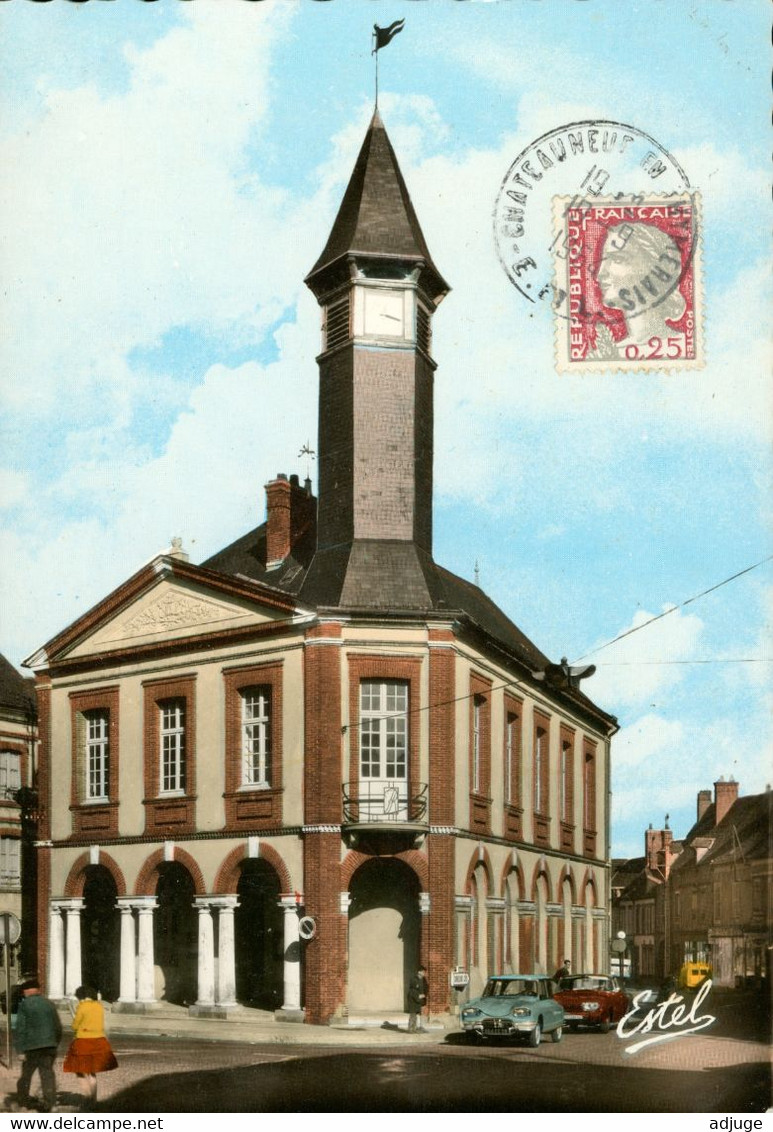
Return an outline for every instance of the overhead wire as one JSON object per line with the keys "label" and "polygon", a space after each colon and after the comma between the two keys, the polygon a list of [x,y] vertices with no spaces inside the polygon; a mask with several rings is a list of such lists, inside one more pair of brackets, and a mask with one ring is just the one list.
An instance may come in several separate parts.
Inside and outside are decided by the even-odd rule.
{"label": "overhead wire", "polygon": [[[693,596],[636,626],[581,655],[575,662],[585,659],[657,621],[715,591],[732,581],[773,560],[773,555],[770,555],[741,570]],[[773,658],[708,658],[710,659],[649,661],[644,660],[611,662],[599,662],[599,667],[654,665],[744,663],[773,663]],[[463,695],[416,708],[411,708],[407,711],[367,717],[370,723],[383,719],[407,718],[414,715],[471,699],[477,693],[466,693]],[[491,691],[522,687],[526,690],[526,686],[521,680],[515,679],[498,685],[492,685]],[[362,726],[362,721],[342,725],[341,734],[358,729]]]}
{"label": "overhead wire", "polygon": [[755,569],[773,559],[773,554],[739,571],[718,583],[699,593],[673,606],[659,614],[652,616],[642,623],[627,630],[608,641],[592,649],[578,657],[577,661],[585,659],[657,621],[681,609]]}

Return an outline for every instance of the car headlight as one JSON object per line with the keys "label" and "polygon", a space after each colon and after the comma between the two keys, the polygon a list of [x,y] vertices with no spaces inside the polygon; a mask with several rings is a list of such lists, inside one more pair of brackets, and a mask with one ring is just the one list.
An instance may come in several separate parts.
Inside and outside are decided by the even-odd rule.
{"label": "car headlight", "polygon": [[521,1016],[519,1017],[527,1016],[531,1013],[528,1008],[520,1007],[522,1008],[515,1008],[510,1012],[514,1016]]}
{"label": "car headlight", "polygon": [[582,1004],[582,1010],[587,1012],[596,1010],[598,1007],[598,1003],[589,1001],[584,1001]]}
{"label": "car headlight", "polygon": [[471,1009],[464,1009],[461,1016],[464,1018],[472,1018],[478,1015],[479,1011],[473,1008]]}

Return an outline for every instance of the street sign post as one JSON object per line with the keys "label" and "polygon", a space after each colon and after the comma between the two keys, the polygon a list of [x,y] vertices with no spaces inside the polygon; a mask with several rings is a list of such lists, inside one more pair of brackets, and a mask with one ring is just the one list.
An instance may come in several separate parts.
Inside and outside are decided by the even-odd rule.
{"label": "street sign post", "polygon": [[0,942],[3,946],[4,960],[6,1017],[6,1062],[8,1069],[12,1068],[13,1060],[12,1029],[12,1011],[10,969],[10,948],[19,941],[21,933],[21,924],[17,916],[10,912],[0,912]]}

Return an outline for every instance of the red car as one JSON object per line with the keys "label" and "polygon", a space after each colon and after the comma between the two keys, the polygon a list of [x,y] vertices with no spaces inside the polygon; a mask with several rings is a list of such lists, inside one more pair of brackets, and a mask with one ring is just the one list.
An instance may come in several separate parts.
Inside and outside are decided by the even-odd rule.
{"label": "red car", "polygon": [[623,1017],[629,1008],[629,999],[623,991],[617,978],[599,974],[578,974],[561,978],[553,997],[564,1007],[566,1029],[575,1029],[581,1025],[598,1027],[604,1034]]}

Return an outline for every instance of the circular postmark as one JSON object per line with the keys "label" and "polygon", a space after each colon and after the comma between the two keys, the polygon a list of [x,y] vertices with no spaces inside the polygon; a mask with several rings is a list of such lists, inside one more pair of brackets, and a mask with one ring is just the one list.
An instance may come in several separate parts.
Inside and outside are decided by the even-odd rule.
{"label": "circular postmark", "polygon": [[541,305],[554,320],[557,368],[562,372],[597,366],[627,369],[701,365],[699,238],[700,201],[680,163],[649,134],[625,123],[597,120],[572,123],[546,133],[527,146],[511,165],[500,187],[493,214],[496,251],[509,280],[533,308]]}
{"label": "circular postmark", "polygon": [[568,297],[554,287],[555,257],[561,253],[561,236],[554,233],[553,198],[566,198],[566,207],[592,204],[598,197],[635,203],[638,197],[650,194],[678,194],[690,191],[689,178],[677,160],[650,135],[630,125],[609,120],[588,120],[561,126],[537,138],[516,157],[502,181],[493,212],[496,250],[505,272],[519,293],[531,304],[549,306],[561,317],[569,318]]}

